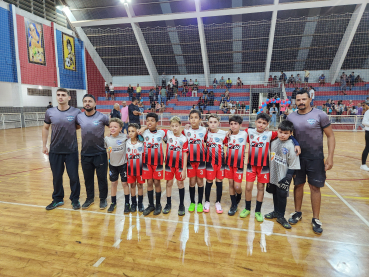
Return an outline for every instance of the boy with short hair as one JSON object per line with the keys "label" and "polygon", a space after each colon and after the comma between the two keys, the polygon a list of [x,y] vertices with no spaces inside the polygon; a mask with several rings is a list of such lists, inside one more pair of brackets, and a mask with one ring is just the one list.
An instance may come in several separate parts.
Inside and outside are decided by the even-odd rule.
{"label": "boy with short hair", "polygon": [[289,189],[295,170],[300,170],[300,165],[299,158],[294,151],[294,143],[288,138],[292,135],[294,128],[292,122],[286,120],[281,122],[278,127],[278,139],[271,143],[270,172],[270,181],[267,187],[267,191],[273,194],[274,211],[271,212],[265,215],[265,218],[270,219],[277,218],[277,222],[287,229],[291,229],[291,226],[284,217],[286,208],[287,200],[289,193]]}
{"label": "boy with short hair", "polygon": [[[185,135],[188,141],[189,150],[188,159],[187,170],[187,174],[190,180],[190,189],[189,187],[191,203],[188,212],[194,212],[195,206],[198,213],[203,212],[202,200],[204,192],[203,181],[204,176],[205,178],[205,168],[206,170],[205,162],[206,158],[205,153],[204,140],[205,140],[207,131],[205,127],[200,126],[201,118],[201,112],[197,110],[191,110],[189,115],[189,119],[191,127],[187,130],[182,131],[182,134]],[[198,203],[196,207],[195,200],[195,187],[197,183],[198,189]]]}
{"label": "boy with short hair", "polygon": [[[120,175],[123,188],[125,192],[125,213],[129,213],[130,209],[129,198],[129,192],[127,182],[127,169],[126,146],[126,142],[128,138],[127,134],[121,133],[123,127],[123,123],[120,119],[116,118],[111,118],[109,121],[110,136],[106,136],[104,139],[105,148],[108,150],[109,168],[109,173],[111,184],[111,204],[108,210],[108,213],[112,213],[115,209],[117,205],[116,198],[117,188],[119,175]],[[132,195],[132,203],[136,203],[135,198],[134,200]]]}
{"label": "boy with short hair", "polygon": [[184,197],[185,193],[184,186],[184,182],[183,182],[186,177],[187,166],[187,162],[188,144],[187,139],[181,132],[181,122],[179,117],[175,116],[170,119],[171,126],[171,130],[167,131],[166,141],[167,145],[166,159],[165,172],[165,179],[167,182],[166,186],[167,202],[166,206],[163,210],[163,214],[168,214],[171,209],[171,193],[174,180],[174,176],[177,181],[177,185],[179,190],[179,196],[180,200],[178,212],[178,215],[181,216],[185,215]]}

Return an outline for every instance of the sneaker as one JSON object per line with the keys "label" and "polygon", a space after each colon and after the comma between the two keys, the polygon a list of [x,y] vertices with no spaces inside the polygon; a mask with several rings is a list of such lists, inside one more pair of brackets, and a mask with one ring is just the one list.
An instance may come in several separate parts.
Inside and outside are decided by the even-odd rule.
{"label": "sneaker", "polygon": [[82,209],[86,209],[89,208],[93,203],[94,205],[94,199],[86,199],[85,203],[82,205]]}
{"label": "sneaker", "polygon": [[280,224],[286,229],[291,229],[291,226],[284,217],[280,218],[276,218],[278,219],[276,221]]}
{"label": "sneaker", "polygon": [[218,214],[222,214],[223,212],[220,202],[216,202],[215,205],[216,211]]}
{"label": "sneaker", "polygon": [[60,206],[64,205],[64,202],[62,201],[58,202],[54,200],[47,206],[46,205],[46,210],[52,210]]}
{"label": "sneaker", "polygon": [[315,234],[321,234],[323,231],[322,227],[321,229],[322,225],[322,224],[319,219],[312,218],[314,219],[312,219],[312,224],[313,230]]}
{"label": "sneaker", "polygon": [[107,200],[105,199],[100,199],[100,210],[102,210],[106,208],[107,206]]}
{"label": "sneaker", "polygon": [[137,203],[132,203],[131,208],[131,210],[129,210],[133,213],[136,212],[137,208]]}
{"label": "sneaker", "polygon": [[79,210],[81,207],[80,203],[78,200],[74,202],[72,202],[72,208],[75,210]]}
{"label": "sneaker", "polygon": [[277,218],[277,215],[275,211],[273,211],[271,212],[267,214],[266,213],[264,217],[267,219],[272,219]]}
{"label": "sneaker", "polygon": [[234,216],[238,209],[237,205],[232,205],[230,208],[229,212],[228,213],[229,216]]}
{"label": "sneaker", "polygon": [[288,222],[293,225],[298,223],[298,220],[299,222],[302,218],[302,214],[301,212],[297,213],[299,212],[295,212],[291,214],[291,218],[289,218]]}
{"label": "sneaker", "polygon": [[126,214],[130,213],[131,208],[129,203],[125,203],[124,214]]}
{"label": "sneaker", "polygon": [[203,207],[202,203],[198,203],[196,209],[198,213],[202,213],[203,211]]}
{"label": "sneaker", "polygon": [[260,213],[262,212],[255,212],[255,217],[258,222],[263,222],[264,220],[264,218],[262,214]]}
{"label": "sneaker", "polygon": [[153,215],[159,215],[161,213],[162,209],[162,205],[160,204],[158,205],[156,205]]}
{"label": "sneaker", "polygon": [[178,215],[180,216],[184,216],[185,214],[185,206],[184,205],[180,205],[178,211]]}
{"label": "sneaker", "polygon": [[152,206],[150,205],[143,211],[143,215],[146,216],[148,215],[155,210],[155,206],[153,204]]}
{"label": "sneaker", "polygon": [[369,167],[365,164],[366,165],[361,165],[360,168],[361,169],[365,171],[369,171]]}
{"label": "sneaker", "polygon": [[111,203],[111,204],[108,210],[107,211],[108,213],[112,213],[115,209],[117,205],[115,204],[117,203]]}
{"label": "sneaker", "polygon": [[168,214],[171,210],[171,205],[167,204],[166,204],[165,208],[163,210],[163,214]]}
{"label": "sneaker", "polygon": [[194,212],[196,205],[195,203],[191,203],[188,209],[189,212]]}
{"label": "sneaker", "polygon": [[138,203],[138,210],[141,214],[142,211],[143,213],[145,209],[143,203]]}
{"label": "sneaker", "polygon": [[250,210],[245,209],[241,211],[240,216],[242,218],[246,218],[249,214],[250,216]]}
{"label": "sneaker", "polygon": [[210,211],[210,202],[208,201],[206,201],[203,208],[203,211],[207,213]]}

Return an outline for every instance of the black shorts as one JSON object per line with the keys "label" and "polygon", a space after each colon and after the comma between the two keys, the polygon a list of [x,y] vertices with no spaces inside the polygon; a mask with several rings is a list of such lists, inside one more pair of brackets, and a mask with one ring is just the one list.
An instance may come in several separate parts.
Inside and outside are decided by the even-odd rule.
{"label": "black shorts", "polygon": [[110,91],[110,95],[114,95],[114,91]]}
{"label": "black shorts", "polygon": [[301,169],[296,171],[296,175],[294,179],[294,184],[297,185],[304,184],[306,181],[306,175],[307,177],[308,183],[316,187],[324,187],[324,186],[326,179],[326,173],[325,168],[324,159],[317,159],[315,160],[300,158],[300,163]]}
{"label": "black shorts", "polygon": [[121,182],[127,182],[127,164],[124,164],[120,166],[112,166],[110,163],[109,166],[109,171],[110,181],[113,182],[117,181],[119,177],[119,174],[121,177]]}

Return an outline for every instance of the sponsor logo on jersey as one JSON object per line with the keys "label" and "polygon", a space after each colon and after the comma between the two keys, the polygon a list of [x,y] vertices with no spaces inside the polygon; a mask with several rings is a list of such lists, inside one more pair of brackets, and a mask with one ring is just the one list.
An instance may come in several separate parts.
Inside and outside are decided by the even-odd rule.
{"label": "sponsor logo on jersey", "polygon": [[99,122],[100,121],[97,120],[93,121],[93,124],[96,126],[100,125],[99,124]]}
{"label": "sponsor logo on jersey", "polygon": [[119,146],[123,144],[123,141],[122,140],[117,140],[116,142],[118,146],[119,144]]}
{"label": "sponsor logo on jersey", "polygon": [[70,122],[74,121],[74,118],[76,117],[72,116],[67,116],[67,120]]}
{"label": "sponsor logo on jersey", "polygon": [[187,135],[189,138],[191,136],[191,132],[188,132]]}
{"label": "sponsor logo on jersey", "polygon": [[215,138],[215,142],[220,142],[220,138],[216,137]]}
{"label": "sponsor logo on jersey", "polygon": [[128,152],[132,151],[131,150],[128,146],[127,151]]}
{"label": "sponsor logo on jersey", "polygon": [[254,135],[252,133],[250,136],[250,139],[253,139],[254,137]]}
{"label": "sponsor logo on jersey", "polygon": [[181,148],[177,146],[170,145],[169,148],[169,150],[174,151],[181,151]]}
{"label": "sponsor logo on jersey", "polygon": [[158,136],[157,141],[160,142],[161,140],[160,136],[159,138]]}
{"label": "sponsor logo on jersey", "polygon": [[270,158],[272,162],[273,161],[275,157],[276,153],[275,152],[271,152],[270,156],[271,154]]}
{"label": "sponsor logo on jersey", "polygon": [[169,142],[172,143],[173,141],[172,137],[171,139],[170,137]]}
{"label": "sponsor logo on jersey", "polygon": [[137,151],[138,150],[140,152],[144,149],[142,147],[138,147]]}
{"label": "sponsor logo on jersey", "polygon": [[201,138],[205,135],[203,133],[199,133],[199,137]]}
{"label": "sponsor logo on jersey", "polygon": [[282,149],[282,153],[286,155],[289,151],[288,149],[283,147]]}
{"label": "sponsor logo on jersey", "polygon": [[183,142],[181,140],[180,142],[180,146],[183,146]]}
{"label": "sponsor logo on jersey", "polygon": [[260,148],[264,147],[264,143],[262,142],[251,142],[251,147],[256,147]]}
{"label": "sponsor logo on jersey", "polygon": [[316,120],[314,119],[308,119],[307,121],[310,125],[314,125],[316,122]]}
{"label": "sponsor logo on jersey", "polygon": [[145,136],[145,140],[148,141],[149,139],[148,135],[146,138]]}
{"label": "sponsor logo on jersey", "polygon": [[267,136],[265,134],[262,138],[262,140],[265,140],[263,141],[267,140]]}
{"label": "sponsor logo on jersey", "polygon": [[201,140],[194,139],[190,138],[189,143],[192,144],[201,144],[202,143]]}
{"label": "sponsor logo on jersey", "polygon": [[241,144],[244,140],[243,138],[239,138],[238,140]]}

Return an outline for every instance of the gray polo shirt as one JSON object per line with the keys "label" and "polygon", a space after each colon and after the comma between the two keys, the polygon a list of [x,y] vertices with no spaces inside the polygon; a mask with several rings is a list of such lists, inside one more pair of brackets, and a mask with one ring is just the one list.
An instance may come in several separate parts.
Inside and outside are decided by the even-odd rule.
{"label": "gray polo shirt", "polygon": [[294,135],[300,145],[301,149],[301,153],[300,158],[311,159],[324,159],[323,144],[323,129],[331,125],[328,115],[324,112],[318,109],[313,109],[309,113],[305,114],[299,114],[298,111],[292,113],[287,116],[287,120],[291,121],[294,125]]}
{"label": "gray polo shirt", "polygon": [[81,126],[82,145],[81,156],[94,156],[102,154],[106,152],[104,145],[104,136],[105,126],[109,126],[109,117],[97,111],[96,111],[94,115],[88,116],[84,113],[80,113],[77,117],[77,124]]}
{"label": "gray polo shirt", "polygon": [[124,164],[127,163],[126,150],[126,142],[128,138],[129,137],[125,134],[121,133],[116,137],[110,136],[105,137],[104,142],[105,140],[105,147],[108,151],[109,154],[110,152],[110,164],[113,166],[119,166]]}
{"label": "gray polo shirt", "polygon": [[78,152],[78,148],[76,132],[76,121],[77,115],[81,113],[79,109],[72,107],[65,111],[60,111],[57,107],[53,107],[48,109],[45,114],[44,122],[47,124],[51,124],[52,132],[51,134],[50,153],[61,154],[68,154]]}

